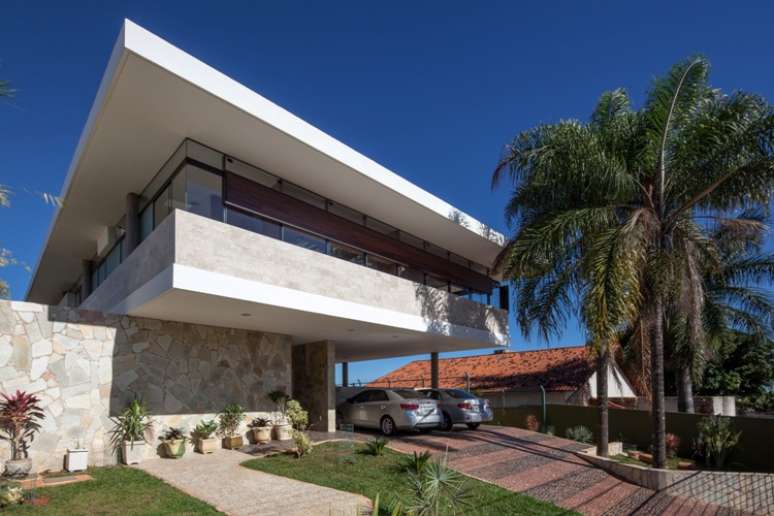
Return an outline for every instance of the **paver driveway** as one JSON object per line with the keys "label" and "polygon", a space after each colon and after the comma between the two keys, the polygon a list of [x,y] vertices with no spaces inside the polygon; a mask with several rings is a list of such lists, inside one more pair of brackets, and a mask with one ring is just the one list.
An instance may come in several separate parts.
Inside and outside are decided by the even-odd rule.
{"label": "paver driveway", "polygon": [[572,452],[588,447],[577,442],[511,427],[484,426],[475,431],[436,432],[430,434],[413,434],[401,435],[391,441],[391,446],[400,451],[407,452],[428,450],[436,454],[448,451],[449,464],[462,473],[516,491],[589,515],[670,514],[734,514],[734,512],[698,501],[656,492],[620,480],[580,459]]}
{"label": "paver driveway", "polygon": [[207,502],[226,514],[238,516],[257,515],[266,516],[357,516],[361,508],[370,507],[370,503],[365,497],[241,467],[241,463],[250,459],[250,455],[237,451],[219,450],[210,455],[192,454],[177,460],[157,458],[141,462],[140,468],[190,495]]}

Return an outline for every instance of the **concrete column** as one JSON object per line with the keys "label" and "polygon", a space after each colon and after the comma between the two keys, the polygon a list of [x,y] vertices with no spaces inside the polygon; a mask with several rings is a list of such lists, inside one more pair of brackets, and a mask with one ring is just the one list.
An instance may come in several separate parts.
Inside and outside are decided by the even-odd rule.
{"label": "concrete column", "polygon": [[439,388],[439,352],[431,352],[431,388]]}
{"label": "concrete column", "polygon": [[344,387],[348,387],[349,385],[348,364],[348,362],[343,362],[342,365],[342,386]]}
{"label": "concrete column", "polygon": [[126,194],[126,225],[124,238],[125,240],[125,247],[127,255],[131,254],[140,242],[140,230],[139,207],[140,198],[138,194],[132,193]]}
{"label": "concrete column", "polygon": [[311,430],[336,432],[336,422],[335,407],[336,403],[335,384],[335,347],[333,343],[326,341],[314,343],[295,345],[292,350],[292,365],[293,395],[309,413],[310,426]]}
{"label": "concrete column", "polygon": [[85,301],[92,291],[91,278],[93,263],[89,260],[82,260],[82,272],[81,295],[81,302]]}

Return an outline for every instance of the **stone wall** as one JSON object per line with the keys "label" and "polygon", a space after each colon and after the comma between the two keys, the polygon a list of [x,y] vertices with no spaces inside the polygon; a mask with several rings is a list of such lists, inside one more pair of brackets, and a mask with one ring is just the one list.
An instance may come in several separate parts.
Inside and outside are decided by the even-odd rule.
{"label": "stone wall", "polygon": [[[30,455],[37,470],[61,470],[65,451],[79,443],[90,450],[89,462],[96,465],[115,463],[116,456],[110,444],[111,417],[120,413],[136,394],[145,401],[154,423],[147,437],[152,446],[146,447],[148,456],[154,456],[159,433],[171,425],[189,430],[203,418],[212,418],[227,403],[240,403],[251,416],[273,412],[274,407],[265,395],[275,389],[292,390],[291,365],[291,337],[282,335],[121,316],[27,303],[0,301],[0,392],[11,393],[19,389],[35,394],[40,398],[46,417],[30,448]],[[10,458],[7,442],[0,442],[0,461]]]}
{"label": "stone wall", "polygon": [[302,404],[309,412],[310,430],[334,432],[336,428],[336,399],[335,376],[335,346],[332,342],[323,341],[294,346],[292,353],[293,391],[292,396]]}

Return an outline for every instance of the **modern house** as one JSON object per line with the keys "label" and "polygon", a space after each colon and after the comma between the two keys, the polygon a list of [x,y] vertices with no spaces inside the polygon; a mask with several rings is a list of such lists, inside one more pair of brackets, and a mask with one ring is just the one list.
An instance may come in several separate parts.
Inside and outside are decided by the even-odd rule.
{"label": "modern house", "polygon": [[72,446],[76,437],[108,455],[105,433],[109,420],[135,394],[148,402],[158,425],[191,425],[230,402],[241,403],[251,414],[272,410],[265,393],[280,387],[309,407],[316,429],[334,430],[334,366],[354,361],[428,352],[437,365],[439,352],[505,346],[508,340],[507,292],[489,268],[502,246],[502,235],[130,21],[124,22],[66,177],[61,206],[54,218],[27,295],[27,303],[0,303],[0,339],[14,339],[11,365],[0,369],[0,386],[5,391],[18,387],[40,393],[49,417],[39,440],[50,451]]}
{"label": "modern house", "polygon": [[[541,386],[545,391],[547,403],[560,404],[587,405],[596,398],[596,373],[593,361],[586,346],[575,346],[518,352],[495,351],[493,354],[441,359],[439,366],[439,383],[441,387],[472,389],[489,400],[495,408],[538,404],[541,400]],[[412,362],[371,382],[369,386],[416,387],[429,385],[431,364],[426,360]],[[612,403],[634,406],[638,396],[623,372],[613,360],[608,375],[608,394]]]}

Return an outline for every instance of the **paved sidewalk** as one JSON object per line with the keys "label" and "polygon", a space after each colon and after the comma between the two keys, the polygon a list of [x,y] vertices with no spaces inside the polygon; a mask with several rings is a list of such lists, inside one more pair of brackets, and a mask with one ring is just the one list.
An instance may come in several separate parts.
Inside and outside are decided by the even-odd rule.
{"label": "paved sidewalk", "polygon": [[220,450],[210,455],[190,454],[180,459],[153,459],[142,462],[138,467],[188,494],[213,505],[216,509],[229,515],[240,516],[254,515],[263,516],[358,516],[360,508],[367,507],[371,504],[365,497],[253,470],[240,466],[243,461],[250,460],[250,456],[238,451]]}
{"label": "paved sidewalk", "polygon": [[742,514],[742,512],[718,507],[704,500],[673,495],[665,492],[659,493],[625,482],[586,462],[571,452],[589,447],[576,442],[512,427],[482,426],[476,431],[435,432],[431,434],[407,434],[391,440],[391,447],[406,452],[429,450],[437,455],[447,452],[450,466],[467,475],[588,515],[654,515],[699,514],[706,516],[721,514]]}

